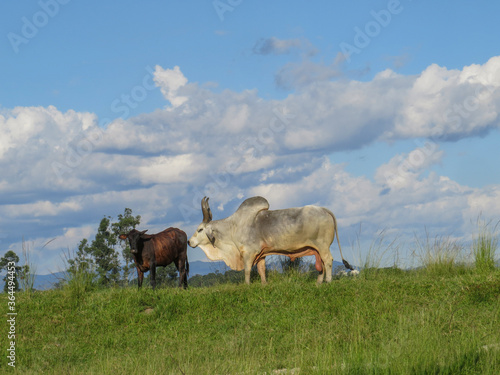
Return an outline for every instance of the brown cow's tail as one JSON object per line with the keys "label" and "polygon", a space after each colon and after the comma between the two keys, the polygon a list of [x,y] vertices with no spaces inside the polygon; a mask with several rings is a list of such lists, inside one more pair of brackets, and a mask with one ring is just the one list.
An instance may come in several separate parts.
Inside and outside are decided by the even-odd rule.
{"label": "brown cow's tail", "polygon": [[187,257],[186,260],[185,266],[186,274],[186,280],[189,276],[189,263]]}
{"label": "brown cow's tail", "polygon": [[341,248],[339,240],[338,232],[337,227],[337,223],[334,213],[329,210],[326,211],[332,216],[334,224],[335,230],[335,234],[339,248],[340,253],[342,260],[343,263],[346,268],[350,270],[354,270],[354,268],[344,259]]}

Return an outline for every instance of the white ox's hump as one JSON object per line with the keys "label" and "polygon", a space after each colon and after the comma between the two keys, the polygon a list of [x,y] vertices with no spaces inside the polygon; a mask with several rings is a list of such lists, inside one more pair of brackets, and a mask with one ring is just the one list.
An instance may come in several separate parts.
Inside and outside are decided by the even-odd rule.
{"label": "white ox's hump", "polygon": [[238,227],[245,227],[249,225],[254,219],[259,212],[269,209],[269,203],[265,198],[258,196],[246,199],[239,207],[233,215],[226,219],[231,222]]}
{"label": "white ox's hump", "polygon": [[263,210],[269,210],[269,205],[268,201],[264,198],[260,196],[255,196],[257,197],[252,197],[245,200],[241,204],[235,213],[236,214],[244,216],[250,215],[254,215]]}

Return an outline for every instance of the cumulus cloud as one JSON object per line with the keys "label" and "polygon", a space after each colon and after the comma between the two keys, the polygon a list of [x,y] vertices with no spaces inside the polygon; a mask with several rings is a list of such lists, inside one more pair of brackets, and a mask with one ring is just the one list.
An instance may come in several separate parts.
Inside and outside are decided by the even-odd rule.
{"label": "cumulus cloud", "polygon": [[176,66],[172,69],[164,69],[160,66],[156,66],[154,74],[154,81],[161,89],[161,91],[164,96],[171,104],[174,108],[179,106],[186,102],[189,99],[185,96],[182,96],[178,94],[179,89],[186,85],[188,81],[186,77],[183,75],[178,66]]}
{"label": "cumulus cloud", "polygon": [[[488,200],[481,190],[464,187],[446,177],[431,173],[427,175],[423,169],[404,177],[407,183],[382,194],[387,184],[385,180],[372,180],[364,176],[354,176],[345,171],[342,166],[333,164],[325,158],[321,166],[291,183],[263,183],[248,189],[248,196],[263,195],[271,202],[271,209],[275,209],[310,204],[318,204],[330,208],[337,216],[341,233],[353,240],[354,233],[361,222],[373,235],[377,230],[390,229],[411,240],[415,232],[428,228],[439,228],[442,233],[457,235],[467,230],[468,219],[476,217],[482,207],[475,201]],[[500,187],[494,187],[488,193],[491,199],[499,194]],[[494,210],[487,210],[489,214],[494,214]],[[393,164],[392,159],[387,164]]]}
{"label": "cumulus cloud", "polygon": [[[376,75],[373,80],[366,82],[354,81],[316,81],[306,84],[297,94],[289,96],[283,103],[297,112],[297,118],[286,133],[286,143],[291,149],[306,148],[326,148],[331,152],[343,149],[357,148],[377,140],[386,140],[391,141],[421,137],[444,141],[456,140],[467,137],[487,134],[489,130],[499,127],[498,114],[500,110],[500,57],[494,57],[483,65],[466,67],[462,70],[450,70],[433,64],[417,76],[406,76],[387,70]],[[315,126],[306,126],[307,122]]]}
{"label": "cumulus cloud", "polygon": [[390,189],[401,189],[407,187],[411,187],[415,181],[421,174],[435,164],[440,163],[445,153],[440,150],[438,145],[432,142],[426,142],[425,144],[417,148],[406,154],[401,154],[395,156],[385,164],[381,165],[375,172],[375,180],[379,183],[386,186]]}
{"label": "cumulus cloud", "polygon": [[413,80],[412,85],[406,94],[400,113],[399,121],[397,122],[392,136],[408,137],[431,137],[451,140],[483,133],[494,127],[498,127],[498,106],[500,79],[500,57],[493,57],[483,65],[473,65],[465,67],[461,70],[449,70],[434,64],[429,67]]}
{"label": "cumulus cloud", "polygon": [[191,181],[191,176],[198,174],[202,167],[201,167],[203,160],[192,154],[183,154],[170,157],[162,156],[147,159],[147,165],[142,165],[137,167],[137,179],[143,184],[169,184],[181,182],[187,182]]}
{"label": "cumulus cloud", "polygon": [[[477,209],[493,214],[498,211],[500,186],[472,189],[428,170],[446,158],[438,143],[480,135],[499,127],[500,96],[500,57],[494,57],[484,64],[452,70],[432,64],[419,75],[405,76],[386,69],[370,81],[343,80],[333,81],[328,67],[311,64],[309,69],[318,71],[314,79],[302,78],[305,70],[288,69],[289,80],[300,81],[300,90],[281,100],[263,100],[255,90],[214,92],[204,86],[189,82],[179,67],[168,69],[156,67],[154,79],[170,106],[129,119],[115,119],[105,129],[99,128],[96,115],[90,113],[62,112],[54,107],[19,107],[0,111],[0,164],[3,173],[0,177],[0,238],[4,247],[17,247],[23,235],[41,242],[56,237],[68,242],[61,247],[74,247],[79,239],[105,215],[115,216],[128,206],[143,217],[143,225],[153,232],[176,223],[190,233],[200,221],[200,199],[207,194],[214,203],[214,215],[228,216],[245,197],[258,194],[266,196],[274,209],[315,203],[332,208],[344,229],[362,223],[405,230],[423,225],[460,229]],[[355,176],[347,172],[343,165],[333,164],[327,156],[338,151],[359,149],[375,142],[389,142],[425,138],[413,149],[390,158],[369,176]],[[296,47],[287,43],[273,45],[276,50]]]}
{"label": "cumulus cloud", "polygon": [[4,210],[3,211],[7,216],[13,219],[29,216],[37,217],[46,216],[53,216],[66,214],[69,212],[76,212],[81,210],[81,206],[76,202],[66,202],[56,203],[47,200],[43,201],[38,201],[34,203],[30,203],[14,205],[3,205]]}
{"label": "cumulus cloud", "polygon": [[[9,201],[16,202],[17,197],[33,191],[58,191],[66,188],[73,182],[68,175],[68,180],[62,180],[58,178],[79,165],[82,158],[93,150],[100,137],[101,132],[96,123],[97,118],[94,114],[86,113],[78,113],[72,110],[62,113],[52,106],[46,108],[38,107],[18,107],[11,110],[3,110],[0,119],[0,125],[3,135],[0,141],[0,162],[3,172],[0,178],[0,191],[5,194],[10,194]],[[89,185],[82,181],[82,188]]]}

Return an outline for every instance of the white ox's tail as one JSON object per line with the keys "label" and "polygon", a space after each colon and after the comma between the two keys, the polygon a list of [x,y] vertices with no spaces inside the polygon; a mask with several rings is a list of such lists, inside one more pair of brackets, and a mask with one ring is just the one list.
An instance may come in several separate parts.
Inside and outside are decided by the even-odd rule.
{"label": "white ox's tail", "polygon": [[339,240],[337,225],[337,223],[334,213],[329,210],[325,208],[326,211],[332,216],[334,224],[335,231],[335,235],[337,239],[337,244],[338,242],[339,249],[343,264],[347,269],[354,270],[354,268],[344,259],[341,248]]}

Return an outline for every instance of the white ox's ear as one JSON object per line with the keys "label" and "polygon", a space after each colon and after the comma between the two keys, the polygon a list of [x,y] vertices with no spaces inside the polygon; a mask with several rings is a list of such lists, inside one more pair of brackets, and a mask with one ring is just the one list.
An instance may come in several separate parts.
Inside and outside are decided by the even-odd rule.
{"label": "white ox's ear", "polygon": [[215,243],[216,237],[215,239],[214,231],[213,231],[211,226],[207,226],[205,229],[205,233],[213,247],[215,247]]}
{"label": "white ox's ear", "polygon": [[[240,271],[244,269],[243,259],[239,249],[231,238],[225,236],[232,236],[232,233],[219,232],[220,227],[216,226],[211,220],[211,212],[209,212],[208,199],[205,197],[202,201],[202,211],[204,211],[204,218],[203,222],[207,223],[205,230],[209,243],[203,242],[198,245],[204,252],[210,260],[223,260],[231,269]],[[265,198],[258,196],[247,199],[242,203],[234,214],[223,220],[228,227],[233,227],[245,230],[250,227],[257,214],[261,211],[269,209],[269,203]]]}

